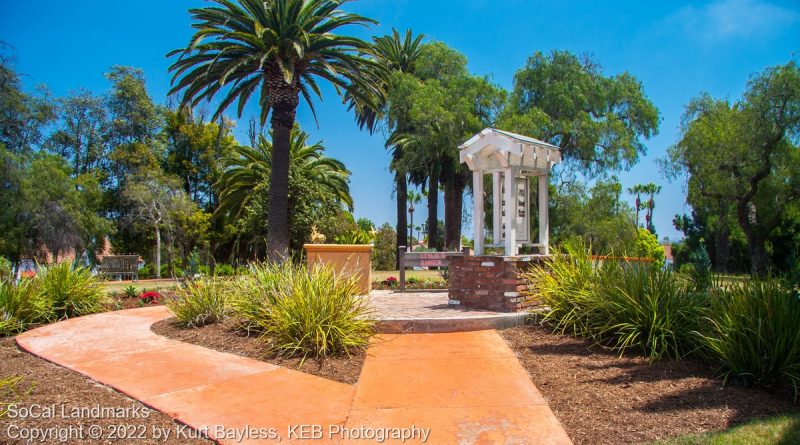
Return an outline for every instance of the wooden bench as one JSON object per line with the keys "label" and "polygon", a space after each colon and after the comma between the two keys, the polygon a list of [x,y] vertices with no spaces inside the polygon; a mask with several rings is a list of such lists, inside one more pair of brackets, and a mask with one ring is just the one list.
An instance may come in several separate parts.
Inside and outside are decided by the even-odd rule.
{"label": "wooden bench", "polygon": [[134,281],[138,281],[138,270],[139,256],[134,254],[135,255],[111,255],[103,256],[99,268],[100,275],[114,277],[119,277],[120,280],[127,278],[129,278]]}

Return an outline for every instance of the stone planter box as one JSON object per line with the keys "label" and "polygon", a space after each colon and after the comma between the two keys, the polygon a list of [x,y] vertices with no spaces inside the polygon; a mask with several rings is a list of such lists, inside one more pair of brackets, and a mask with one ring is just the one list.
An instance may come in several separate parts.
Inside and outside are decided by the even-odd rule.
{"label": "stone planter box", "polygon": [[355,274],[359,276],[358,282],[361,294],[366,295],[371,291],[371,255],[372,245],[309,244],[303,245],[307,255],[307,262],[310,268],[317,264],[322,264],[330,266],[338,273],[345,272]]}

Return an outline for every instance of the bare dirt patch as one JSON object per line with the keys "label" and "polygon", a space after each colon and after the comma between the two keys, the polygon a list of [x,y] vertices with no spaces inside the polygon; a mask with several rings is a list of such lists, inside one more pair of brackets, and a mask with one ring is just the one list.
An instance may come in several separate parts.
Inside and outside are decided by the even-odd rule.
{"label": "bare dirt patch", "polygon": [[366,355],[365,351],[359,351],[349,356],[330,357],[321,361],[309,358],[304,361],[300,358],[295,357],[285,358],[269,354],[264,342],[255,335],[250,335],[234,330],[232,326],[221,324],[213,324],[197,328],[186,328],[179,325],[174,317],[155,323],[150,329],[155,333],[173,339],[219,351],[238,355],[270,363],[347,384],[355,384],[358,380]]}
{"label": "bare dirt patch", "polygon": [[541,326],[526,326],[502,331],[504,337],[525,367],[576,445],[646,443],[680,435],[722,430],[752,419],[800,411],[785,394],[774,394],[763,390],[723,385],[708,365],[690,360],[658,362],[650,365],[646,358],[633,356],[621,358],[586,341],[565,336],[551,334],[549,329]]}
{"label": "bare dirt patch", "polygon": [[[62,441],[53,438],[43,441],[35,441],[31,443],[130,444],[212,444],[210,440],[199,438],[188,438],[190,429],[183,427],[161,412],[150,410],[145,414],[146,407],[139,402],[79,374],[48,362],[18,349],[13,338],[0,338],[0,379],[18,376],[22,377],[12,394],[2,393],[5,398],[16,401],[16,418],[5,417],[0,420],[0,444],[22,444],[30,442],[23,439],[16,439],[8,436],[18,436],[24,431],[60,431],[63,435],[72,429],[70,440]],[[54,407],[54,418],[19,417],[25,409],[33,408],[41,413],[43,407]],[[112,418],[106,413],[99,418],[93,416],[99,413],[90,411],[94,406],[124,413],[120,417]],[[154,438],[154,429],[172,432],[168,442]],[[102,439],[89,438],[89,430],[93,426],[101,427]],[[62,412],[70,416],[77,409],[84,412],[77,418],[62,418]],[[83,428],[83,435],[77,437],[76,429]],[[184,437],[177,437],[178,431],[184,432]]]}

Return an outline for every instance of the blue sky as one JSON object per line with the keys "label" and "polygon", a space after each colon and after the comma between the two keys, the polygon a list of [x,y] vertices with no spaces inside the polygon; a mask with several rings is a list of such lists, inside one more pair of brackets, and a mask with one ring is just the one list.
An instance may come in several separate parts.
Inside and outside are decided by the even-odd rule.
{"label": "blue sky", "polygon": [[[739,98],[749,77],[767,67],[800,59],[800,5],[797,1],[715,0],[710,2],[572,1],[477,0],[361,0],[346,5],[346,9],[377,19],[381,24],[366,30],[354,29],[352,33],[364,37],[388,32],[392,28],[411,28],[431,39],[442,41],[466,54],[472,73],[491,76],[496,83],[510,90],[514,74],[533,52],[560,49],[593,55],[608,75],[628,71],[642,81],[647,95],[661,111],[660,135],[646,142],[648,153],[633,169],[619,174],[624,186],[653,181],[665,187],[656,202],[655,223],[660,236],[679,237],[671,222],[674,214],[687,212],[682,180],[670,183],[659,174],[656,161],[664,156],[666,148],[676,141],[683,105],[704,90],[717,97]],[[111,65],[129,65],[144,69],[151,95],[163,104],[169,84],[167,51],[183,46],[192,33],[187,8],[205,5],[200,0],[142,0],[133,2],[55,1],[28,2],[3,0],[0,9],[0,39],[17,47],[17,68],[23,75],[27,89],[45,83],[56,97],[84,87],[100,94],[109,88],[103,74]],[[314,139],[323,139],[331,156],[342,159],[353,173],[351,185],[356,216],[365,216],[378,223],[395,220],[388,156],[383,147],[384,135],[360,132],[332,90],[325,89],[325,100],[317,105],[319,129],[305,106],[299,111],[298,120]],[[247,109],[237,133],[242,141],[248,115],[257,111],[252,106]],[[424,221],[424,209],[415,215],[415,221]]]}

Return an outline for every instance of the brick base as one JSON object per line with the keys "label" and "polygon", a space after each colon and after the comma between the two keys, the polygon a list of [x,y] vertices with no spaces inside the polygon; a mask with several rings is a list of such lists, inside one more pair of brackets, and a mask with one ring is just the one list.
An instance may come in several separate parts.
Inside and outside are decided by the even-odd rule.
{"label": "brick base", "polygon": [[533,265],[542,263],[546,257],[539,255],[509,257],[497,256],[473,256],[453,257],[449,266],[449,298],[458,302],[462,307],[503,312],[519,312],[536,306],[540,303],[528,295],[526,282],[522,279],[522,274]]}

